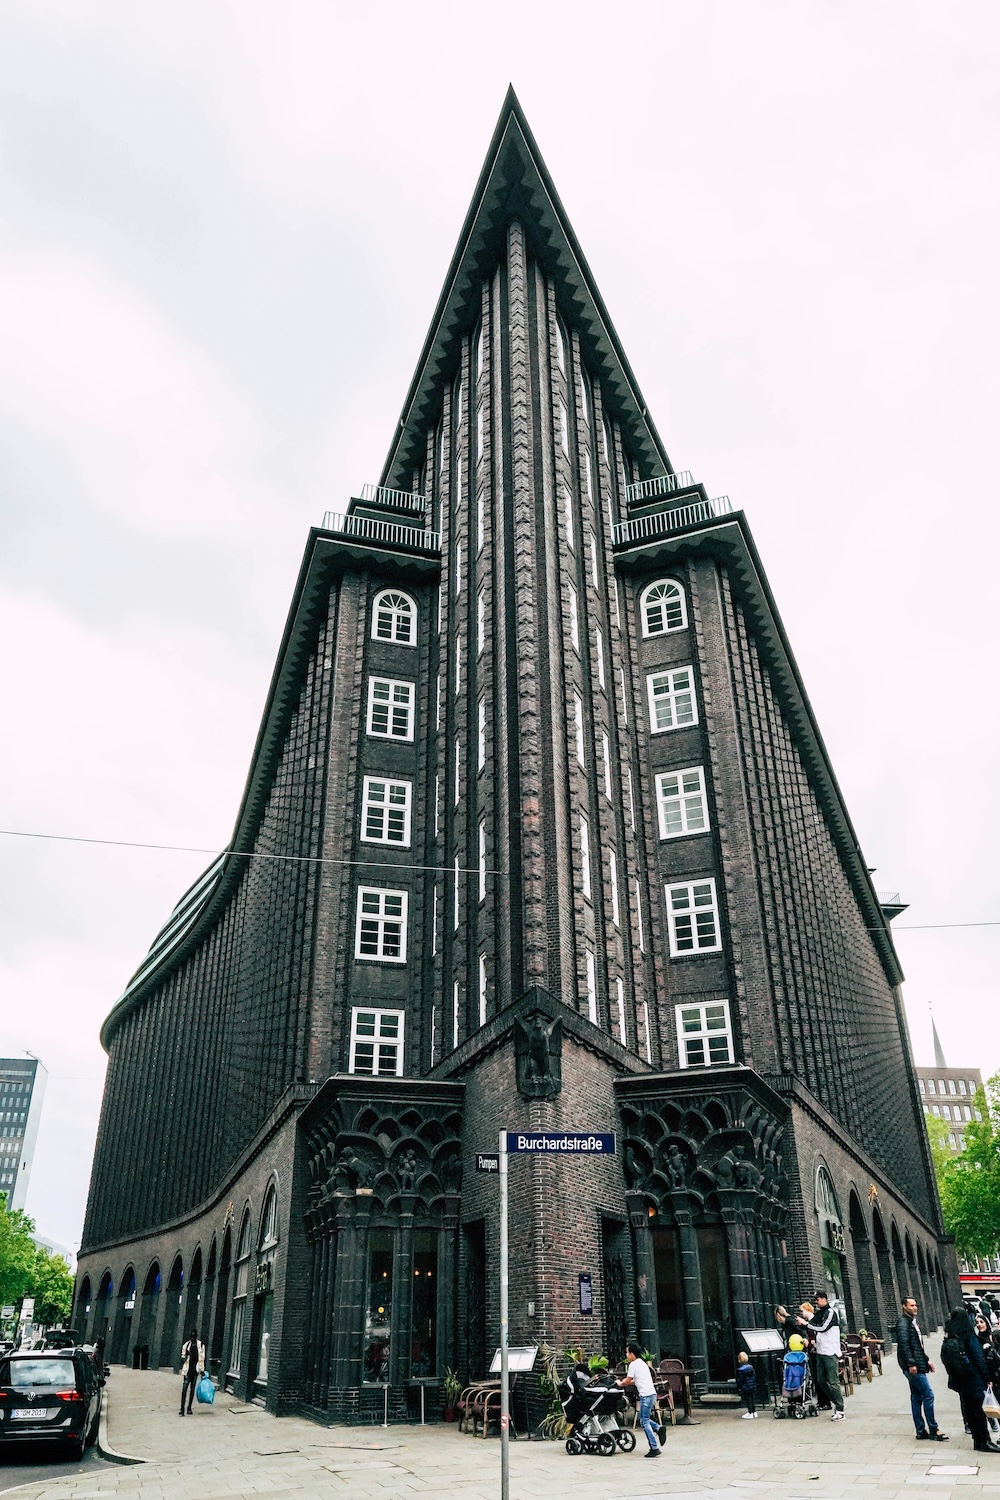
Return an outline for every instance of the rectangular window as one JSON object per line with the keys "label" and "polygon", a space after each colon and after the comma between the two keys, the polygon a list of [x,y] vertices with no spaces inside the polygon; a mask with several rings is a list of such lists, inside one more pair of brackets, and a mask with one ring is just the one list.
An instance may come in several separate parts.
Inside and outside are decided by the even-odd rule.
{"label": "rectangular window", "polygon": [[482,459],[484,448],[484,412],[481,407],[477,414],[477,461]]}
{"label": "rectangular window", "polygon": [[670,885],[665,888],[668,908],[671,957],[688,953],[720,950],[721,944],[718,917],[715,879]]}
{"label": "rectangular window", "polygon": [[628,700],[626,686],[625,671],[624,667],[619,667],[619,673],[623,724],[626,728],[629,722],[628,711]]}
{"label": "rectangular window", "polygon": [[696,767],[675,772],[663,773],[656,776],[656,788],[660,838],[667,839],[707,830],[709,826],[707,802],[702,768]]}
{"label": "rectangular window", "polygon": [[[918,1080],[919,1084],[919,1092],[923,1095],[926,1091],[925,1086],[925,1082],[922,1078]],[[963,1093],[964,1091],[964,1084],[963,1086]]]}
{"label": "rectangular window", "polygon": [[934,1078],[927,1081],[927,1087],[928,1093],[933,1094],[936,1092],[936,1087]]}
{"label": "rectangular window", "polygon": [[651,1049],[651,1036],[649,1018],[649,1009],[647,1001],[643,1001],[644,1038],[647,1061],[650,1065],[652,1064]]}
{"label": "rectangular window", "polygon": [[588,950],[586,954],[586,977],[588,1008],[588,1015],[591,1022],[597,1025],[598,1019],[596,973],[595,955]]}
{"label": "rectangular window", "polygon": [[396,1010],[374,1010],[354,1008],[352,1014],[349,1072],[377,1076],[403,1076],[403,1058],[404,1012]]}
{"label": "rectangular window", "polygon": [[361,841],[395,844],[406,848],[410,842],[411,804],[412,784],[407,781],[391,781],[380,778],[364,777]]}
{"label": "rectangular window", "polygon": [[732,1040],[728,1001],[676,1006],[679,1062],[682,1068],[728,1064],[733,1061]]}
{"label": "rectangular window", "polygon": [[459,858],[456,854],[454,861],[454,895],[453,926],[454,930],[458,930],[459,925],[460,907],[459,883],[460,873],[460,865]]}
{"label": "rectangular window", "polygon": [[591,567],[591,575],[592,585],[595,591],[599,591],[599,580],[598,563],[597,542],[596,537],[593,532],[589,532],[589,548]]}
{"label": "rectangular window", "polygon": [[637,924],[638,945],[641,952],[645,953],[644,930],[640,886],[638,879],[634,879],[634,894]]}
{"label": "rectangular window", "polygon": [[442,718],[442,677],[439,671],[436,677],[436,689],[435,693],[436,711],[436,731],[440,733]]}
{"label": "rectangular window", "polygon": [[589,451],[583,450],[581,457],[581,466],[583,475],[584,489],[588,501],[592,506],[593,502],[593,488],[591,464],[591,459]]}
{"label": "rectangular window", "polygon": [[605,796],[610,800],[612,795],[610,743],[607,733],[602,732],[601,739]]}
{"label": "rectangular window", "polygon": [[456,738],[454,746],[454,802],[457,807],[460,801],[461,791],[460,769],[461,753],[460,740]]}
{"label": "rectangular window", "polygon": [[624,988],[623,980],[619,977],[616,981],[616,987],[618,1022],[618,1032],[619,1040],[623,1046],[627,1046],[627,1037],[625,1013]]}
{"label": "rectangular window", "polygon": [[567,411],[564,403],[560,400],[558,404],[559,434],[560,445],[564,454],[568,457],[569,453],[569,440]]}
{"label": "rectangular window", "polygon": [[436,1058],[436,1004],[432,1004],[431,1009],[431,1026],[430,1049],[430,1062],[432,1069],[435,1064]]}
{"label": "rectangular window", "polygon": [[582,889],[584,897],[589,901],[592,897],[591,868],[589,833],[589,823],[585,816],[580,814],[580,838],[582,873]]}
{"label": "rectangular window", "polygon": [[358,892],[355,957],[359,959],[398,963],[406,962],[406,933],[408,896],[406,892],[381,888],[360,887]]}
{"label": "rectangular window", "polygon": [[484,697],[478,700],[477,717],[477,771],[482,773],[486,764],[486,706]]}
{"label": "rectangular window", "polygon": [[956,1094],[957,1092],[956,1081],[953,1079],[949,1079],[949,1089],[952,1094]]}
{"label": "rectangular window", "polygon": [[632,772],[630,767],[625,767],[623,773],[624,782],[627,795],[630,823],[632,830],[636,829],[635,808],[633,791]]}
{"label": "rectangular window", "polygon": [[969,1094],[975,1095],[978,1086],[975,1081],[970,1079],[969,1082]]}
{"label": "rectangular window", "polygon": [[[959,1092],[963,1095],[965,1095],[967,1091],[966,1086],[966,1081],[963,1079],[959,1079]],[[920,1080],[920,1088],[922,1093],[924,1090],[924,1085],[923,1080]]]}
{"label": "rectangular window", "polygon": [[651,733],[657,733],[697,723],[697,710],[695,700],[692,668],[687,666],[680,668],[654,673],[647,677]]}
{"label": "rectangular window", "polygon": [[479,867],[478,875],[479,883],[479,891],[478,896],[480,904],[486,900],[487,867],[487,833],[485,820],[481,820],[478,829],[478,845]]}
{"label": "rectangular window", "polygon": [[573,513],[573,503],[571,494],[568,488],[563,488],[565,522],[568,546],[571,550],[575,550],[575,543]]}
{"label": "rectangular window", "polygon": [[609,861],[609,871],[611,890],[611,897],[612,919],[615,926],[620,928],[620,911],[618,885],[617,857],[614,849],[609,849],[608,853]]}
{"label": "rectangular window", "polygon": [[480,591],[477,600],[477,655],[481,656],[485,648],[486,640],[486,599],[484,591]]}
{"label": "rectangular window", "polygon": [[584,423],[589,425],[589,412],[588,399],[585,379],[581,371],[579,384],[581,409]]}
{"label": "rectangular window", "polygon": [[461,593],[462,583],[462,570],[463,552],[462,541],[456,541],[455,554],[455,591],[456,597]]}
{"label": "rectangular window", "polygon": [[460,695],[462,680],[462,639],[461,635],[457,635],[455,645],[455,688],[456,696]]}
{"label": "rectangular window", "polygon": [[443,610],[443,587],[439,585],[437,591],[437,632],[440,634],[442,628]]}
{"label": "rectangular window", "polygon": [[369,677],[367,732],[370,736],[412,741],[414,737],[414,684],[409,682]]}
{"label": "rectangular window", "polygon": [[619,596],[617,578],[612,576],[612,599],[615,623],[618,628],[621,629],[621,622]]}
{"label": "rectangular window", "polygon": [[952,1117],[951,1110],[951,1105],[946,1104],[941,1107],[942,1116],[946,1119],[950,1121]]}
{"label": "rectangular window", "polygon": [[477,502],[477,552],[481,552],[483,548],[485,539],[485,494],[480,493]]}
{"label": "rectangular window", "polygon": [[453,985],[453,1047],[457,1048],[459,1044],[459,1022],[460,1000],[460,989],[458,981],[455,981]]}
{"label": "rectangular window", "polygon": [[434,790],[434,835],[436,839],[439,836],[440,828],[440,775],[435,775]]}
{"label": "rectangular window", "polygon": [[437,883],[433,885],[432,898],[432,935],[431,950],[432,956],[436,955],[438,950],[438,924],[439,890]]}
{"label": "rectangular window", "polygon": [[571,643],[575,651],[579,653],[580,644],[578,606],[578,600],[575,588],[570,584],[568,588],[569,604],[569,626]]}
{"label": "rectangular window", "polygon": [[574,693],[575,736],[577,760],[581,766],[585,765],[584,742],[583,711],[582,702],[578,694]]}
{"label": "rectangular window", "polygon": [[599,627],[595,629],[596,649],[596,653],[599,685],[603,691],[606,687],[605,672],[604,641],[603,634]]}
{"label": "rectangular window", "polygon": [[456,510],[460,509],[463,501],[463,478],[461,453],[457,455],[455,470],[455,504]]}
{"label": "rectangular window", "polygon": [[479,957],[479,1026],[485,1026],[487,1017],[487,972],[486,955],[482,953]]}

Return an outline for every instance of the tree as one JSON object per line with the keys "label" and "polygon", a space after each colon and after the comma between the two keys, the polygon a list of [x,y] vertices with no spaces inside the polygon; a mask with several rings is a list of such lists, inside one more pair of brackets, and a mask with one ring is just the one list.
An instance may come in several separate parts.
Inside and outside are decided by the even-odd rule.
{"label": "tree", "polygon": [[64,1257],[40,1247],[36,1250],[35,1261],[31,1276],[30,1293],[35,1298],[34,1322],[43,1327],[49,1327],[67,1324],[71,1315],[74,1281],[68,1265]]}
{"label": "tree", "polygon": [[948,1125],[933,1116],[926,1117],[946,1230],[954,1235],[959,1255],[971,1260],[995,1254],[1000,1246],[1000,1077],[999,1073],[989,1079],[984,1087],[977,1091],[973,1105],[974,1119],[964,1126],[964,1149],[956,1154],[947,1149]]}
{"label": "tree", "polygon": [[31,1238],[35,1225],[21,1210],[8,1210],[6,1194],[0,1194],[0,1304],[18,1303],[24,1295],[29,1294],[36,1260],[36,1248]]}

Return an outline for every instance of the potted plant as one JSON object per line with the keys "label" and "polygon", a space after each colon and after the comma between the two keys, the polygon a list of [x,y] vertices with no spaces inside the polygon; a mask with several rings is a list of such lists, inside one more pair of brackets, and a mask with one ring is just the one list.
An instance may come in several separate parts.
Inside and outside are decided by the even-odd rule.
{"label": "potted plant", "polygon": [[455,1371],[450,1367],[445,1370],[443,1385],[445,1403],[443,1417],[446,1422],[453,1422],[456,1418],[456,1407],[462,1391],[462,1384]]}

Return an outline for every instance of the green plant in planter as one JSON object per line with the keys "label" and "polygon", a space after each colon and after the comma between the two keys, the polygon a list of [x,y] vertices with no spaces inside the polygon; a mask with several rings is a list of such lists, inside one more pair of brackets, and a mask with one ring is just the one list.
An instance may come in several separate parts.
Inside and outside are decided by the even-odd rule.
{"label": "green plant in planter", "polygon": [[588,1359],[587,1364],[591,1375],[596,1375],[607,1371],[609,1364],[608,1357],[601,1354],[592,1356]]}
{"label": "green plant in planter", "polygon": [[448,1367],[445,1372],[443,1386],[446,1409],[453,1409],[460,1398],[463,1386],[460,1379],[452,1368]]}

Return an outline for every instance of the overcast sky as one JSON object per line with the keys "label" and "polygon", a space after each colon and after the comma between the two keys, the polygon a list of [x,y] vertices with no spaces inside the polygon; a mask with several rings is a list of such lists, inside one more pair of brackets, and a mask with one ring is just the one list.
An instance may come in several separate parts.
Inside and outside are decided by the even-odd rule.
{"label": "overcast sky", "polygon": [[[897,930],[916,1060],[930,1061],[930,1003],[950,1062],[1000,1068],[999,927],[920,928],[999,920],[997,757],[998,109],[1000,12],[994,3],[657,0],[653,3],[355,4],[7,0],[0,11],[0,531],[0,824],[7,829],[220,849],[229,838],[307,529],[377,476],[509,81],[513,81],[674,463],[747,512],[875,882],[911,903]],[[0,837],[0,1052],[35,1051],[51,1071],[28,1207],[43,1234],[77,1248],[105,1068],[97,1030],[170,909],[208,857]]]}

